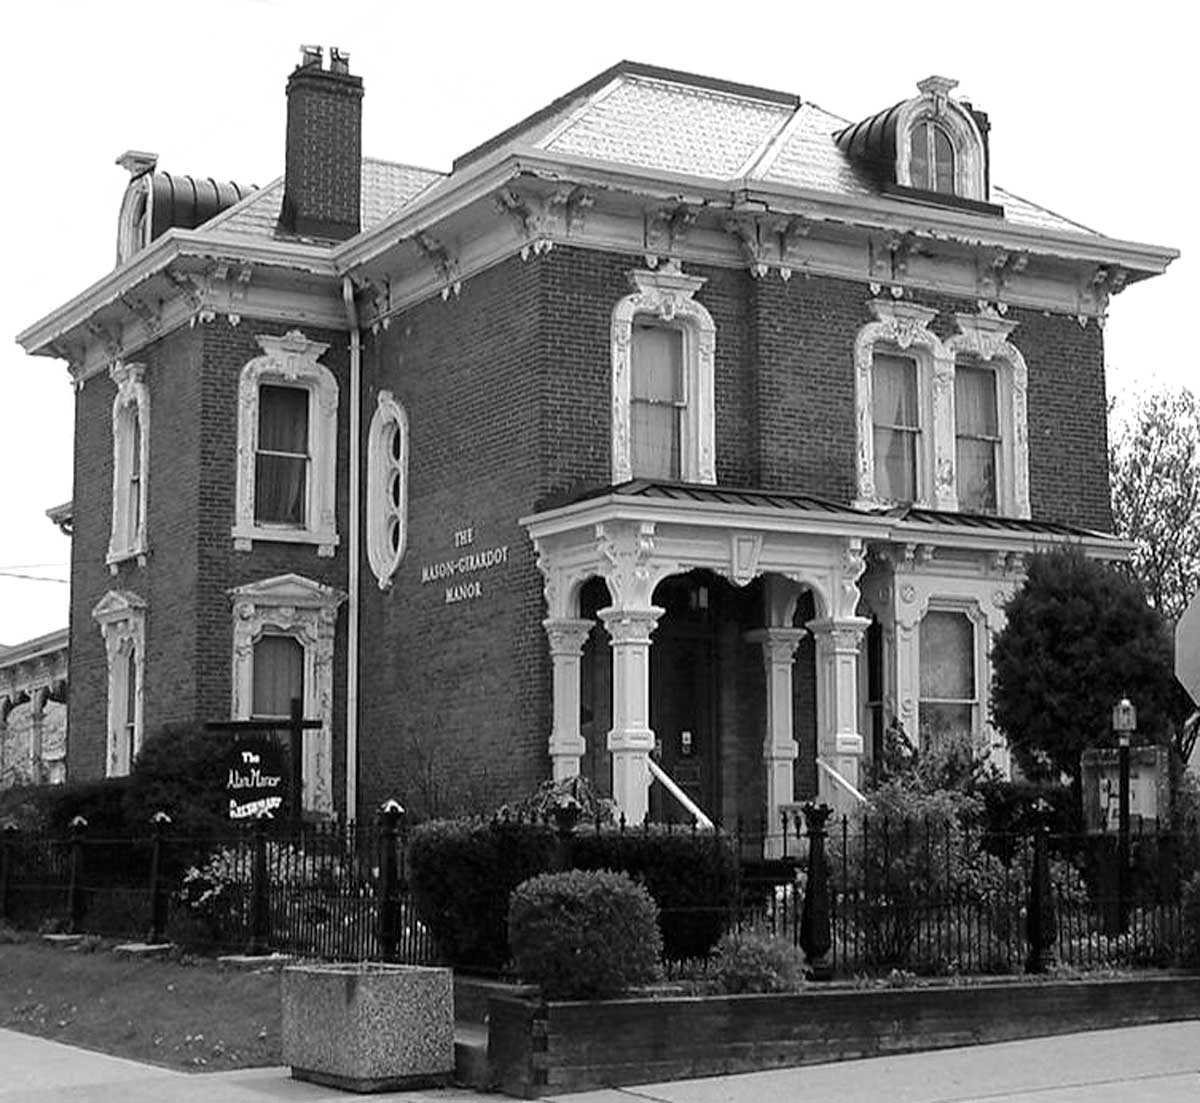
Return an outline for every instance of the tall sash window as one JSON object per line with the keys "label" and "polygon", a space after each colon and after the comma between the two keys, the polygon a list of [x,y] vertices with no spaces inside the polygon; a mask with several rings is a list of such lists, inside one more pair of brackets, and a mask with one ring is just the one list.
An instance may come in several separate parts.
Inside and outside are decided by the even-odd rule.
{"label": "tall sash window", "polygon": [[918,447],[920,428],[916,363],[913,358],[876,352],[873,365],[874,470],[877,496],[884,501],[911,502],[917,499],[918,477]]}
{"label": "tall sash window", "polygon": [[255,520],[260,523],[288,525],[302,527],[306,519],[309,448],[308,442],[309,394],[307,389],[269,384],[260,387],[255,486]]}
{"label": "tall sash window", "polygon": [[683,446],[683,415],[687,402],[683,364],[683,335],[681,331],[664,326],[635,323],[633,329],[632,370],[630,404],[631,434],[631,459],[634,477],[678,480],[681,476],[681,453]]}

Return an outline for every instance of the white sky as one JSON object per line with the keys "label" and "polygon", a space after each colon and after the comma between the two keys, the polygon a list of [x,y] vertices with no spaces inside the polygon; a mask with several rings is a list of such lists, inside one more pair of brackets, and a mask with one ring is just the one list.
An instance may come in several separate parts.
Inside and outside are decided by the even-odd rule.
{"label": "white sky", "polygon": [[[365,82],[364,153],[444,170],[463,152],[623,58],[794,92],[854,121],[913,94],[916,81],[934,72],[959,79],[958,92],[990,114],[993,182],[1112,236],[1182,249],[1166,276],[1129,288],[1114,300],[1106,335],[1110,392],[1122,394],[1163,383],[1195,387],[1200,238],[1194,196],[1196,181],[1197,32],[1178,1],[969,4],[933,2],[782,3],[626,2],[429,3],[273,0],[8,2],[0,19],[5,55],[0,71],[0,207],[6,231],[0,307],[0,570],[66,578],[69,547],[43,511],[71,497],[72,393],[63,363],[22,354],[14,335],[112,270],[117,212],[128,175],[112,162],[127,148],[156,151],[163,170],[264,185],[283,171],[284,83],[303,42],[342,47]],[[0,577],[0,646],[66,625],[67,585]]]}

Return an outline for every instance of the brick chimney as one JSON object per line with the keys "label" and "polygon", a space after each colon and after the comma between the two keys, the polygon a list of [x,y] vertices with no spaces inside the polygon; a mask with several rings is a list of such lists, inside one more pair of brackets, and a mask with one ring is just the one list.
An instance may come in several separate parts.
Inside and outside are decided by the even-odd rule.
{"label": "brick chimney", "polygon": [[329,69],[324,68],[322,47],[306,46],[301,48],[302,60],[288,78],[285,187],[278,228],[285,234],[339,241],[353,237],[360,229],[362,78],[349,74],[349,55],[331,47]]}

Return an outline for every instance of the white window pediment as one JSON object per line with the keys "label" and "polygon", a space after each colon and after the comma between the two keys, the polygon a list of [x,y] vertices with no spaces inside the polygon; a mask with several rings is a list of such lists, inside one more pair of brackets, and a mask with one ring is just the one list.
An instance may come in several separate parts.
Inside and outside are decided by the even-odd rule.
{"label": "white window pediment", "polygon": [[108,672],[105,776],[121,776],[129,773],[134,758],[141,747],[143,739],[146,601],[130,591],[109,591],[91,611],[104,639]]}
{"label": "white window pediment", "polygon": [[148,546],[147,529],[149,443],[149,404],[144,364],[116,362],[111,368],[110,375],[117,388],[112,410],[113,466],[110,542],[106,562],[115,575],[119,563],[136,557],[143,565]]}
{"label": "white window pediment", "polygon": [[987,310],[976,315],[955,314],[960,333],[943,343],[929,327],[937,311],[906,302],[877,299],[868,303],[876,320],[863,326],[856,339],[854,354],[856,383],[858,508],[876,508],[898,504],[882,495],[876,479],[876,409],[874,382],[876,354],[911,356],[917,363],[919,431],[916,466],[916,491],[913,504],[948,512],[958,512],[957,465],[958,429],[955,399],[956,361],[969,356],[992,366],[996,372],[997,446],[996,511],[1000,516],[1030,517],[1026,394],[1027,370],[1023,356],[1007,339],[1017,324]]}
{"label": "white window pediment", "polygon": [[714,416],[715,324],[707,309],[693,298],[706,279],[682,274],[677,264],[669,263],[654,271],[637,269],[629,274],[635,291],[618,302],[613,312],[611,327],[612,398],[612,480],[615,485],[636,478],[633,415],[634,397],[633,374],[634,328],[636,321],[651,321],[682,334],[682,362],[678,401],[679,417],[676,461],[681,481],[708,484],[716,483]]}
{"label": "white window pediment", "polygon": [[381,390],[378,395],[376,410],[368,429],[367,448],[367,529],[366,540],[368,561],[381,589],[388,589],[404,555],[407,539],[408,472],[409,438],[407,414],[389,390]]}
{"label": "white window pediment", "polygon": [[326,815],[332,811],[332,740],[334,640],[338,608],[347,596],[343,592],[296,574],[286,574],[240,586],[229,591],[233,604],[233,645],[232,718],[248,719],[254,710],[254,667],[255,645],[266,635],[287,636],[296,640],[303,650],[303,710],[306,718],[321,720],[322,727],[305,733],[301,764],[303,808]]}
{"label": "white window pediment", "polygon": [[[236,550],[250,550],[255,540],[315,544],[321,556],[332,556],[339,541],[335,513],[338,386],[332,371],[317,361],[330,346],[307,338],[295,329],[283,336],[258,335],[257,339],[265,354],[246,363],[239,378],[237,476],[233,537]],[[307,395],[307,418],[301,442],[285,446],[308,459],[283,456],[273,442],[260,442],[260,406],[264,387],[297,388]],[[302,498],[297,523],[278,523],[260,520],[256,500],[260,461],[273,450],[275,462],[301,463]]]}

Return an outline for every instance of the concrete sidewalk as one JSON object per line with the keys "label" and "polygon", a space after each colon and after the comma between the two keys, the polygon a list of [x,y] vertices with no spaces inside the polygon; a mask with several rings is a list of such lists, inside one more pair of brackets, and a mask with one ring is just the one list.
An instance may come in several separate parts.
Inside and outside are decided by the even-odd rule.
{"label": "concrete sidewalk", "polygon": [[[551,1098],[574,1103],[753,1103],[793,1099],[811,1103],[1072,1103],[1195,1103],[1200,1100],[1200,1022],[1192,1021],[773,1071],[598,1091]],[[204,1074],[177,1073],[0,1029],[0,1103],[329,1103],[357,1097],[291,1080],[286,1069],[275,1068]],[[501,1097],[452,1089],[371,1096],[382,1103],[465,1103]]]}

